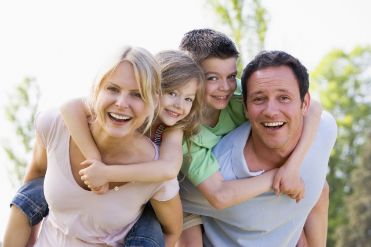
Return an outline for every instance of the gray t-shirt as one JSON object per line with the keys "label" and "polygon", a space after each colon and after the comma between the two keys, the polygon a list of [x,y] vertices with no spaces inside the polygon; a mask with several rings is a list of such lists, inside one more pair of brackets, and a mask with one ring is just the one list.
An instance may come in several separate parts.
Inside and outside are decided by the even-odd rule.
{"label": "gray t-shirt", "polygon": [[[269,192],[237,205],[223,210],[215,210],[202,195],[187,179],[181,183],[181,194],[184,211],[202,215],[205,232],[204,241],[204,246],[226,246],[230,247],[237,246],[265,246],[269,247],[274,246],[281,247],[295,246],[298,240],[307,216],[317,201],[323,188],[328,167],[328,160],[336,138],[337,129],[335,120],[329,113],[323,112],[316,137],[301,166],[301,176],[305,184],[305,198],[298,203],[294,200],[284,195],[277,197],[273,192]],[[220,171],[226,180],[243,178],[260,175],[260,172],[250,172],[242,151],[250,132],[250,123],[245,123],[224,137],[218,144],[213,151],[220,164]]]}

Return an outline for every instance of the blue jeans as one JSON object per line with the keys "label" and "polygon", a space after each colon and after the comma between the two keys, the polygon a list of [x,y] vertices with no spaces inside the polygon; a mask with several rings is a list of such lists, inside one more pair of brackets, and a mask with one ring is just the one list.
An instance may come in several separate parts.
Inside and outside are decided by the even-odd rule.
{"label": "blue jeans", "polygon": [[43,217],[47,216],[49,211],[47,202],[46,202],[43,191],[43,185],[44,179],[43,177],[31,181],[23,185],[17,192],[10,205],[15,205],[24,212],[28,219],[31,226],[38,224],[43,218]]}
{"label": "blue jeans", "polygon": [[[48,205],[45,199],[43,191],[43,186],[44,178],[38,178],[27,183],[20,188],[13,199],[11,205],[15,205],[23,211],[29,220],[31,227],[37,224],[49,213]],[[165,246],[161,227],[149,202],[146,206],[142,215],[138,221],[134,225],[127,235],[124,242],[124,247],[161,247]]]}

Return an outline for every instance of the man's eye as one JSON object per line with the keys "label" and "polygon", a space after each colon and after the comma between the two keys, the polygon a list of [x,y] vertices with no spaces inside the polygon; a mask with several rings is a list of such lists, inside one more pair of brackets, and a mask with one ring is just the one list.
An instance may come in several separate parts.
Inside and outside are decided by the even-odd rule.
{"label": "man's eye", "polygon": [[290,97],[286,96],[280,96],[280,100],[283,102],[289,102],[290,101]]}
{"label": "man's eye", "polygon": [[255,103],[260,103],[264,102],[264,98],[262,97],[256,97],[258,98],[254,98],[253,101]]}

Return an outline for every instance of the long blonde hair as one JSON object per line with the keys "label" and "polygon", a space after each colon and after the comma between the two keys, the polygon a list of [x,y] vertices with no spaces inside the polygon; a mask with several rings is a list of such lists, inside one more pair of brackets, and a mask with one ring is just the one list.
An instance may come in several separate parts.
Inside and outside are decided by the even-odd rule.
{"label": "long blonde hair", "polygon": [[182,128],[184,132],[184,140],[187,145],[189,151],[190,147],[190,137],[198,133],[198,126],[200,125],[202,117],[204,86],[204,74],[201,68],[186,52],[174,50],[166,50],[158,53],[155,57],[161,67],[161,88],[163,93],[171,91],[181,86],[185,85],[194,78],[198,82],[196,96],[192,104],[192,107],[188,115],[183,119],[177,122],[172,128]]}
{"label": "long blonde hair", "polygon": [[161,91],[160,83],[161,79],[160,67],[159,65],[151,53],[146,50],[146,49],[138,47],[126,47],[121,56],[118,62],[104,73],[102,77],[95,86],[94,86],[89,104],[92,112],[92,116],[95,117],[97,113],[93,110],[99,93],[106,81],[110,78],[117,68],[119,64],[125,61],[130,63],[133,67],[135,79],[139,84],[139,90],[141,97],[148,107],[149,107],[150,111],[149,115],[143,128],[143,132],[149,129],[154,119],[157,114],[158,107],[158,96],[160,95]]}

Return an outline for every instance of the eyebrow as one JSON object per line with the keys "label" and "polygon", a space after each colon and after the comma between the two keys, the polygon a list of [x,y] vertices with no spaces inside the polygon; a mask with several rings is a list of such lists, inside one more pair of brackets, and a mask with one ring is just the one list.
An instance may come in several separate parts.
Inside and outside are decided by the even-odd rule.
{"label": "eyebrow", "polygon": [[[259,91],[254,92],[248,95],[252,96],[262,94],[264,94],[264,91],[263,90],[259,90]],[[292,93],[288,90],[284,89],[277,89],[276,91],[282,92],[285,93],[290,93],[290,94]]]}

